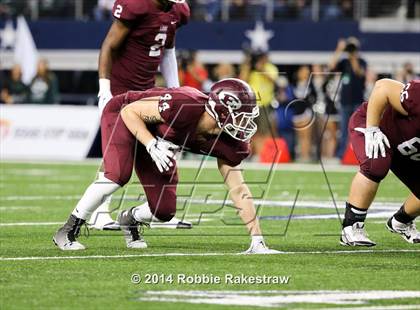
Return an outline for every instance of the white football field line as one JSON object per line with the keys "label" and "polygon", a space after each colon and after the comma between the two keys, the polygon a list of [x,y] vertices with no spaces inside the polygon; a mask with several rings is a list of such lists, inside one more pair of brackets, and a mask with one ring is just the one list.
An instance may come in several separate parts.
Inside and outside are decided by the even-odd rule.
{"label": "white football field line", "polygon": [[[210,252],[208,253],[159,253],[137,254],[111,255],[98,255],[76,256],[45,256],[23,257],[0,257],[0,261],[31,261],[60,260],[68,260],[91,259],[119,259],[130,258],[153,257],[191,257],[214,256],[241,256],[246,254],[241,253],[217,252]],[[420,249],[387,249],[383,250],[337,250],[315,251],[286,251],[275,254],[263,254],[266,255],[306,255],[341,254],[341,255],[354,254],[389,253],[420,253]]]}

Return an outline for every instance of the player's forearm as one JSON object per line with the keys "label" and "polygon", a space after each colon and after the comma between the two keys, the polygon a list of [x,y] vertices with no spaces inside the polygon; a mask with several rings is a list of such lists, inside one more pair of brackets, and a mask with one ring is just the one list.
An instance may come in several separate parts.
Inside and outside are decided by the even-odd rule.
{"label": "player's forearm", "polygon": [[112,62],[112,50],[109,45],[108,46],[106,42],[104,42],[101,49],[99,57],[98,71],[99,79],[110,79],[111,74]]}
{"label": "player's forearm", "polygon": [[161,72],[163,77],[164,77],[166,84],[167,88],[174,87],[179,87],[180,85],[178,75],[178,70],[176,57],[175,48],[170,48],[172,49],[165,49],[161,64]]}
{"label": "player's forearm", "polygon": [[126,106],[121,112],[121,116],[126,126],[129,130],[136,138],[139,141],[146,146],[154,137],[147,128],[146,124],[136,112],[132,110],[130,106]]}
{"label": "player's forearm", "polygon": [[253,202],[252,195],[248,187],[244,184],[232,189],[230,192],[230,196],[234,204],[238,211],[238,214],[243,222],[245,224],[250,235],[254,236],[255,235],[262,235],[259,223],[256,212]]}
{"label": "player's forearm", "polygon": [[342,52],[337,50],[334,53],[332,58],[329,64],[329,69],[331,70],[335,70],[339,59],[340,59]]}

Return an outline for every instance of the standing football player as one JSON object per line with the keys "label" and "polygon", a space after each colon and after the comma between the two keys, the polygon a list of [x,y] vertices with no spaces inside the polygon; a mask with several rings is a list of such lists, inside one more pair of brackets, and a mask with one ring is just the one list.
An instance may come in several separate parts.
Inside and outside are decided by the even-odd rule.
{"label": "standing football player", "polygon": [[[99,58],[99,100],[98,104],[101,115],[107,103],[112,97],[126,92],[130,90],[146,90],[154,87],[155,79],[159,66],[167,87],[179,87],[177,64],[175,49],[175,33],[178,28],[188,22],[190,12],[185,0],[116,0],[113,9],[113,15],[115,19],[102,45]],[[92,216],[89,222],[95,229],[106,229],[110,230],[119,229],[118,225],[110,218],[109,207],[112,196],[106,196],[102,204]],[[98,175],[98,181],[103,178],[103,168]],[[102,143],[107,145],[107,141],[102,138]],[[174,219],[173,224],[182,223]]]}
{"label": "standing football player", "polygon": [[379,184],[390,170],[404,183],[411,192],[401,208],[387,221],[386,226],[391,232],[400,234],[403,239],[410,243],[420,243],[420,234],[417,230],[414,221],[420,214],[420,80],[413,80],[405,85],[394,80],[384,79],[377,81],[368,102],[364,103],[352,116],[349,123],[349,134],[353,148],[360,165],[360,170],[353,179],[346,207],[340,244],[351,246],[374,246],[375,242],[369,239],[364,228],[364,223],[368,209],[375,197]]}
{"label": "standing football player", "polygon": [[142,92],[130,92],[114,97],[105,108],[102,120],[104,137],[109,139],[109,145],[103,146],[105,175],[103,182],[96,181],[89,187],[64,226],[58,230],[53,240],[61,250],[80,250],[86,248],[76,240],[82,224],[99,205],[103,195],[110,195],[129,181],[134,166],[147,198],[147,202],[141,206],[121,212],[118,217],[118,221],[124,234],[127,247],[140,249],[148,247],[138,230],[138,224],[147,224],[153,221],[170,221],[176,212],[176,190],[178,178],[174,154],[180,147],[187,151],[216,157],[219,170],[229,191],[230,196],[251,237],[251,246],[245,253],[266,254],[278,253],[265,245],[250,190],[244,181],[239,164],[250,154],[250,140],[257,130],[254,120],[259,114],[255,94],[248,84],[238,79],[225,79],[214,84],[208,96],[191,87],[169,88],[155,88]]}

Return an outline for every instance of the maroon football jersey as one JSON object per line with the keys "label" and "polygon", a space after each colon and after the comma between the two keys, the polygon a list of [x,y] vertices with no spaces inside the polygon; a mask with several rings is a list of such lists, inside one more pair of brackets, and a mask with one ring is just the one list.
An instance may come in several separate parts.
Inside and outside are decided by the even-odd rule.
{"label": "maroon football jersey", "polygon": [[[388,138],[390,142],[393,154],[405,160],[411,160],[420,164],[420,80],[414,80],[406,84],[401,94],[401,104],[408,113],[408,116],[404,116],[390,106],[387,107],[380,123],[380,128],[382,131]],[[364,115],[366,115],[367,109],[367,103],[364,103],[361,108]]]}
{"label": "maroon football jersey", "polygon": [[159,96],[159,111],[165,122],[156,126],[148,126],[152,133],[156,135],[183,147],[185,151],[212,156],[226,160],[230,166],[236,166],[249,155],[250,151],[249,143],[236,140],[222,132],[219,136],[210,135],[206,137],[196,135],[198,122],[205,111],[205,104],[208,100],[208,96],[194,88],[188,87],[181,87],[179,88],[155,88],[142,92],[133,91],[127,93],[126,100],[126,104],[145,98]]}
{"label": "maroon football jersey", "polygon": [[190,11],[186,3],[173,5],[170,11],[166,12],[159,10],[153,0],[116,0],[113,9],[113,16],[131,27],[131,31],[113,61],[111,76],[111,89],[114,96],[130,90],[145,90],[154,87],[155,81],[155,76],[162,58],[164,48],[172,48],[174,45],[176,29],[188,22]]}

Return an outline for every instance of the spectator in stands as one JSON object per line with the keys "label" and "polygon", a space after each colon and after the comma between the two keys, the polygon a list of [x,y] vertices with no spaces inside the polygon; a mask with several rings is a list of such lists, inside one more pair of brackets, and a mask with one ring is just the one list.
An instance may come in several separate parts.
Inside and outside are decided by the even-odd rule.
{"label": "spectator in stands", "polygon": [[353,1],[351,0],[342,0],[340,1],[341,11],[341,19],[352,19],[354,14]]}
{"label": "spectator in stands", "polygon": [[348,19],[353,17],[353,5],[352,0],[341,0],[339,1],[335,0],[331,1],[331,0],[330,1],[321,7],[321,15],[322,19],[327,20],[329,20]]}
{"label": "spectator in stands", "polygon": [[316,96],[314,101],[313,110],[315,112],[317,129],[316,136],[319,143],[316,143],[318,159],[323,159],[324,163],[328,162],[332,162],[336,163],[335,153],[337,144],[337,136],[338,112],[335,106],[340,80],[340,76],[336,74],[327,74],[323,66],[314,64],[312,67],[312,82],[314,91]]}
{"label": "spectator in stands", "polygon": [[99,21],[111,19],[112,17],[112,10],[115,0],[98,0],[97,6],[94,9],[94,16],[95,20]]}
{"label": "spectator in stands", "polygon": [[202,63],[198,60],[196,51],[191,51],[188,58],[182,66],[181,71],[179,71],[181,85],[193,87],[200,90],[203,90],[203,85],[208,79],[208,72]]}
{"label": "spectator in stands", "polygon": [[274,93],[277,79],[279,75],[277,67],[269,61],[268,53],[257,53],[251,57],[251,62],[248,67],[250,69],[247,73],[241,72],[241,78],[248,82],[257,94],[257,102],[260,108],[260,116],[257,118],[258,132],[254,135],[252,145],[254,155],[259,155],[264,139],[271,135],[272,121],[272,112],[271,103],[274,98]]}
{"label": "spectator in stands", "polygon": [[378,79],[378,75],[377,74],[374,70],[369,68],[366,72],[365,91],[364,97],[368,99],[375,85],[375,83]]}
{"label": "spectator in stands", "polygon": [[22,73],[20,65],[16,64],[12,68],[10,72],[10,77],[4,81],[4,85],[2,86],[1,93],[1,99],[3,103],[10,104],[18,104],[27,102],[28,90],[28,86],[22,82]]}
{"label": "spectator in stands", "polygon": [[311,73],[309,66],[304,65],[299,67],[296,75],[296,79],[293,90],[296,99],[291,104],[291,108],[293,108],[293,122],[296,133],[297,141],[297,155],[296,157],[299,162],[306,163],[311,162],[312,158],[311,154],[312,150],[312,145],[311,141],[312,137],[312,128],[314,117],[312,107],[316,100],[316,95],[313,84],[310,79]]}
{"label": "spectator in stands", "polygon": [[228,63],[219,63],[214,69],[214,76],[216,81],[218,81],[227,78],[231,78],[235,76],[235,70],[232,64]]}
{"label": "spectator in stands", "polygon": [[246,0],[232,0],[230,1],[229,12],[229,16],[230,20],[242,20],[246,19],[247,15],[247,5]]}
{"label": "spectator in stands", "polygon": [[220,0],[206,0],[204,6],[205,9],[204,18],[206,22],[212,22],[217,19],[220,15],[222,5]]}
{"label": "spectator in stands", "polygon": [[364,100],[365,86],[367,63],[359,54],[360,46],[359,39],[351,37],[346,40],[342,39],[338,41],[337,47],[329,65],[329,70],[336,72],[340,72],[342,75],[341,86],[341,92],[340,96],[341,100],[340,115],[340,128],[341,136],[337,152],[337,156],[341,158],[343,155],[347,147],[347,129],[349,118],[356,109]]}
{"label": "spectator in stands", "polygon": [[405,84],[414,79],[418,79],[419,78],[418,75],[416,75],[414,71],[414,67],[412,63],[410,62],[406,62],[403,67],[396,75],[396,79],[401,82]]}
{"label": "spectator in stands", "polygon": [[48,65],[48,63],[45,59],[41,59],[38,63],[37,73],[29,86],[29,103],[46,104],[50,104],[59,103],[59,96],[58,81],[54,73],[50,72]]}
{"label": "spectator in stands", "polygon": [[306,0],[296,0],[292,2],[292,5],[290,5],[289,13],[291,18],[298,19],[310,20],[312,19],[312,15],[311,8],[308,4]]}
{"label": "spectator in stands", "polygon": [[285,140],[291,157],[293,160],[295,157],[295,132],[293,122],[293,108],[287,105],[294,99],[295,99],[292,88],[286,76],[280,76],[277,81],[277,88],[275,97],[272,103],[272,107],[274,108],[274,123],[277,135]]}
{"label": "spectator in stands", "polygon": [[256,20],[265,20],[266,16],[267,5],[267,1],[265,0],[248,0],[246,5],[247,11],[247,19]]}

